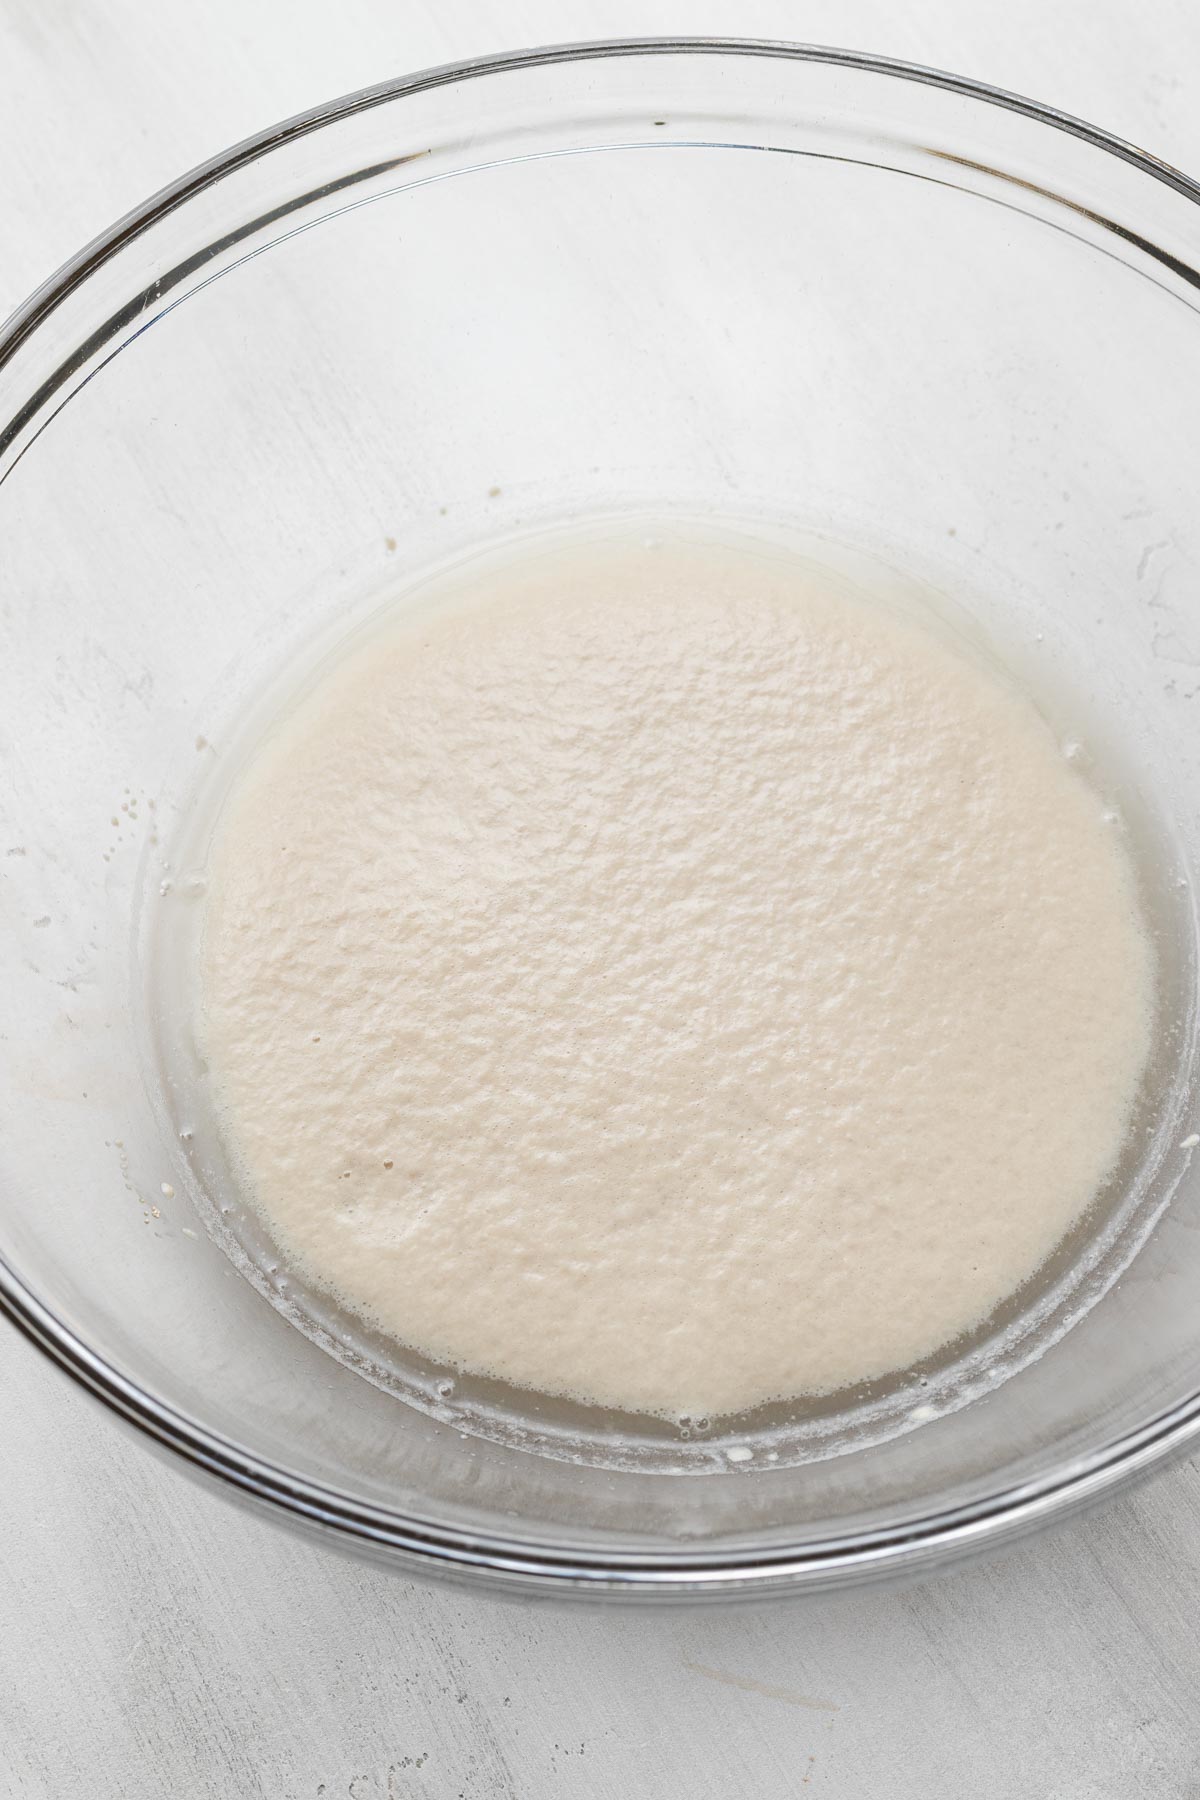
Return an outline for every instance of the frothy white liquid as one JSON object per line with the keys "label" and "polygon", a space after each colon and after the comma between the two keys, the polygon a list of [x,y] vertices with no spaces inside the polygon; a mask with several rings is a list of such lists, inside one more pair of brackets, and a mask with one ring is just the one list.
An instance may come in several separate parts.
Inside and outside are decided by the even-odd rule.
{"label": "frothy white liquid", "polygon": [[1154,966],[1122,837],[1029,699],[942,634],[817,583],[803,564],[682,538],[670,544],[588,543],[450,581],[447,604],[395,622],[334,666],[292,710],[241,774],[217,825],[203,945],[201,1033],[223,1137],[294,1273],[397,1339],[440,1360],[533,1388],[652,1413],[725,1415],[778,1396],[824,1392],[915,1363],[977,1323],[1035,1272],[1096,1195],[1117,1160],[1149,1049]]}

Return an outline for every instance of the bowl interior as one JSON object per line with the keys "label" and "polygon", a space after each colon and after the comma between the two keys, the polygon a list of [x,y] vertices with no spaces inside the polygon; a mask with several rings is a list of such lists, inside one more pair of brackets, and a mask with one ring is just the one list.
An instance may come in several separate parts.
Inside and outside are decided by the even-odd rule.
{"label": "bowl interior", "polygon": [[[1200,633],[1193,582],[1200,544],[1192,478],[1199,442],[1194,200],[1136,163],[1016,110],[885,69],[750,49],[659,49],[508,64],[382,91],[227,163],[110,245],[15,332],[0,372],[1,729],[10,777],[3,799],[5,1049],[0,1254],[61,1326],[189,1431],[400,1545],[400,1521],[443,1544],[502,1544],[516,1574],[550,1563],[689,1581],[788,1561],[790,1574],[862,1565],[885,1542],[907,1555],[932,1518],[1006,1515],[1002,1494],[1064,1491],[1195,1396],[1200,1377],[1190,1298],[1200,1267],[1200,1206],[1190,1136]],[[1065,1279],[1030,1336],[1016,1332],[1000,1383],[968,1359],[839,1402],[839,1417],[744,1421],[687,1439],[478,1391],[438,1392],[443,1370],[370,1381],[344,1342],[297,1329],[282,1298],[235,1266],[240,1204],[189,1115],[181,955],[160,967],[164,905],[185,919],[203,885],[193,799],[218,788],[252,709],[280,672],[440,563],[512,534],[631,511],[764,521],[944,592],[1040,694],[1061,695],[1133,823],[1165,971],[1160,1061],[1106,1237],[1081,1287]],[[747,1461],[725,1451],[762,1430]]]}

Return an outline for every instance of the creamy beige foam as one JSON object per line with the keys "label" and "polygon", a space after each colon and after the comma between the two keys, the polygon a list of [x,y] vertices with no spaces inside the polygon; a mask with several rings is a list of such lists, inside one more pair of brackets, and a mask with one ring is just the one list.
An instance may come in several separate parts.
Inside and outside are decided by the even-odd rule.
{"label": "creamy beige foam", "polygon": [[1119,829],[1030,702],[986,666],[930,629],[818,584],[802,563],[687,540],[659,547],[595,542],[456,579],[445,598],[351,652],[304,696],[241,775],[218,824],[204,937],[202,1035],[223,1135],[293,1272],[398,1339],[444,1362],[542,1390],[655,1413],[728,1414],[777,1396],[826,1391],[914,1363],[976,1324],[1038,1269],[1114,1169],[1149,1048],[1153,963]]}

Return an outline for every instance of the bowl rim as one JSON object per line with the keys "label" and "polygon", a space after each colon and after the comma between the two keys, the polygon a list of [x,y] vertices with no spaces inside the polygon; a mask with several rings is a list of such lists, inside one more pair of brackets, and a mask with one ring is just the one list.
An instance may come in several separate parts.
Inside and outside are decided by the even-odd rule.
{"label": "bowl rim", "polygon": [[[618,1547],[556,1546],[539,1538],[468,1529],[365,1503],[266,1462],[151,1395],[95,1351],[34,1293],[15,1268],[0,1254],[0,1310],[69,1376],[148,1439],[225,1487],[349,1547],[382,1552],[409,1570],[484,1575],[544,1591],[707,1596],[786,1590],[932,1565],[1015,1536],[1099,1498],[1180,1453],[1200,1436],[1200,1390],[1140,1426],[1034,1480],[1000,1488],[977,1502],[930,1511],[896,1526],[829,1536],[812,1544],[639,1551]],[[366,110],[442,86],[517,69],[624,57],[690,54],[758,57],[833,66],[937,88],[1021,115],[1115,157],[1200,206],[1200,182],[1127,141],[1061,110],[973,78],[872,53],[779,40],[713,36],[649,36],[576,42],[500,53],[444,64],[373,85],[305,110],[242,140],[163,187],[87,244],[33,292],[0,328],[0,371],[78,288],[133,240],[207,188],[290,142]]]}

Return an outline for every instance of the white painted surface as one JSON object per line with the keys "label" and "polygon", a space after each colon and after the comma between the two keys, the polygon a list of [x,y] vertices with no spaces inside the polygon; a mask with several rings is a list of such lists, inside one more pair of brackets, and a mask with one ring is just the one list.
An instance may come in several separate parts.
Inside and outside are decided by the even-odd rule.
{"label": "white painted surface", "polygon": [[[1188,1463],[1123,1502],[1014,1553],[921,1587],[744,1611],[644,1613],[529,1607],[410,1585],[311,1548],[191,1485],[117,1429],[11,1332],[0,1332],[0,1795],[39,1800],[244,1800],[455,1800],[742,1795],[787,1800],[1191,1800],[1199,1794],[1200,1469]],[[171,175],[265,122],[374,79],[451,57],[541,40],[675,29],[811,37],[943,64],[1035,95],[1092,118],[1193,170],[1200,169],[1200,16],[1188,1],[913,0],[900,12],[883,0],[689,0],[342,0],[211,0],[201,8],[175,0],[0,0],[0,312],[78,245]]]}

